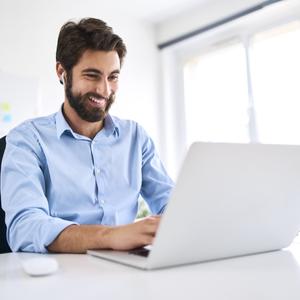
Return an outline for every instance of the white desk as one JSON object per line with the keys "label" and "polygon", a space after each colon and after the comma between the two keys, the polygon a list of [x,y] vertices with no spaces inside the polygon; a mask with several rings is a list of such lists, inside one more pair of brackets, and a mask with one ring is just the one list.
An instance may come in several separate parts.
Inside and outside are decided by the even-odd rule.
{"label": "white desk", "polygon": [[168,269],[152,271],[143,271],[109,262],[86,255],[68,255],[62,254],[54,255],[60,264],[60,270],[55,274],[44,277],[31,277],[24,273],[20,265],[20,260],[26,256],[39,255],[22,253],[14,254],[0,254],[0,300],[38,299],[45,300],[85,299],[89,300],[96,299],[113,300],[140,299],[144,300],[153,299],[178,299],[182,300],[199,299],[208,300],[215,299],[222,300],[226,299],[231,300],[255,300],[266,299],[275,300],[279,299],[300,300],[300,244],[296,243],[288,250],[205,263]]}

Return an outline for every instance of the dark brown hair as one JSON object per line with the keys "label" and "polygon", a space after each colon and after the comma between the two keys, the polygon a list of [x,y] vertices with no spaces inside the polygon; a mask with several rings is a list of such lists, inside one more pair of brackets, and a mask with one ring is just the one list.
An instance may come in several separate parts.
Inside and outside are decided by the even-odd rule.
{"label": "dark brown hair", "polygon": [[118,35],[114,34],[112,28],[107,25],[104,21],[93,18],[86,18],[80,20],[78,23],[70,21],[63,25],[59,34],[56,53],[56,61],[60,63],[68,73],[77,64],[84,51],[88,50],[113,51],[117,51],[121,65],[126,54],[126,47],[122,39]]}

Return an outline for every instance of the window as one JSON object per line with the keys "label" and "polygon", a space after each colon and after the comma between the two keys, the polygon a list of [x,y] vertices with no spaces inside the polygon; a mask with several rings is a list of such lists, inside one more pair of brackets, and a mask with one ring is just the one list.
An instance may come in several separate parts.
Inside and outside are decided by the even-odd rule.
{"label": "window", "polygon": [[241,17],[204,31],[199,34],[162,49],[160,56],[162,64],[163,99],[162,112],[164,117],[161,122],[163,147],[163,152],[161,156],[171,176],[176,179],[187,150],[191,143],[195,141],[286,144],[300,144],[300,7],[299,0],[278,2]]}
{"label": "window", "polygon": [[184,91],[186,122],[186,140],[188,145],[197,140],[219,142],[251,142],[300,144],[300,26],[298,21],[266,31],[254,34],[241,41],[235,41],[228,44],[220,44],[214,49],[201,54],[187,61],[184,65]]}
{"label": "window", "polygon": [[265,143],[277,143],[300,144],[300,27],[299,23],[292,23],[280,28],[255,35],[251,44],[251,68],[253,92],[253,97],[255,105],[258,136],[259,141]]}
{"label": "window", "polygon": [[246,64],[244,46],[238,42],[227,45],[223,45],[216,50],[211,51],[196,58],[191,61],[187,62],[184,68],[184,83],[185,99],[187,143],[189,144],[196,140],[207,141],[222,141],[249,142],[247,125],[248,119],[247,113],[248,105],[248,94]]}

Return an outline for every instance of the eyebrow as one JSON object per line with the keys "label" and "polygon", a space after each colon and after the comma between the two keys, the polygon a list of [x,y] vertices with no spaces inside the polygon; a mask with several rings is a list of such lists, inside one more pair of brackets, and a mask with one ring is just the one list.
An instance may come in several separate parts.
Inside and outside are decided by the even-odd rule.
{"label": "eyebrow", "polygon": [[[82,73],[95,73],[101,75],[103,75],[103,72],[97,69],[93,68],[88,68],[83,70],[82,69]],[[120,71],[119,69],[115,69],[117,70],[113,70],[110,74],[114,74],[118,73],[119,75]]]}

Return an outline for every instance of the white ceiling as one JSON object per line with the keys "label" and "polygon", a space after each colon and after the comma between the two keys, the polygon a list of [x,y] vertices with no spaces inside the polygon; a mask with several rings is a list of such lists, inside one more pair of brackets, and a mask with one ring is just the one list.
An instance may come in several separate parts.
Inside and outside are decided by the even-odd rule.
{"label": "white ceiling", "polygon": [[226,7],[228,6],[234,8],[235,6],[238,8],[242,7],[246,8],[263,2],[263,0],[109,0],[111,1],[103,0],[98,0],[98,3],[101,2],[108,8],[113,11],[118,11],[127,16],[136,18],[156,24],[162,23],[170,19],[175,19],[181,15],[187,13],[191,13],[194,11],[205,11],[209,7],[213,7],[218,10],[219,7]]}
{"label": "white ceiling", "polygon": [[158,23],[162,21],[175,16],[182,12],[183,12],[197,6],[198,7],[208,2],[217,1],[221,0],[122,0],[124,1],[116,0],[109,1],[109,5],[113,5],[115,9],[123,12],[130,16],[154,23]]}

